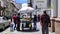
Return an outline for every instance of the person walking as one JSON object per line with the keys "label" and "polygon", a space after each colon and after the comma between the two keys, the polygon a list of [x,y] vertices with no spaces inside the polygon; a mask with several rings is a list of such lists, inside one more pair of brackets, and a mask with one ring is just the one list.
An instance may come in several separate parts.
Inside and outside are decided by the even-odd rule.
{"label": "person walking", "polygon": [[20,31],[20,14],[18,14],[17,17],[17,31]]}
{"label": "person walking", "polygon": [[37,26],[36,22],[37,24],[37,17],[38,16],[34,15],[34,20],[33,18],[34,26],[34,30],[36,30]]}
{"label": "person walking", "polygon": [[14,25],[14,21],[11,17],[10,29],[10,31],[14,31],[15,23]]}
{"label": "person walking", "polygon": [[15,31],[17,20],[17,15],[15,13],[12,18],[13,18],[15,26],[14,29]]}
{"label": "person walking", "polygon": [[50,22],[50,18],[48,14],[46,12],[46,10],[42,12],[44,13],[42,14],[40,20],[42,27],[42,34],[49,34],[48,26]]}

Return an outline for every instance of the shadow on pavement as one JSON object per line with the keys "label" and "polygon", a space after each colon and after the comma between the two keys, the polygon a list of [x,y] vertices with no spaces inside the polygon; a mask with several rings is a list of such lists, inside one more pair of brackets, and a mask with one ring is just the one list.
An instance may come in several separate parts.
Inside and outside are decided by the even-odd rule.
{"label": "shadow on pavement", "polygon": [[20,31],[23,32],[38,32],[40,30],[22,30],[24,31]]}

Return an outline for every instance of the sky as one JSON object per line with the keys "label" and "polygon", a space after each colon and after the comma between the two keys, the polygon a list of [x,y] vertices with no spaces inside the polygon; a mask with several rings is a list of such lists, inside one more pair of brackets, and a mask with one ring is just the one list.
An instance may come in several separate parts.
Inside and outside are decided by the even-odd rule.
{"label": "sky", "polygon": [[26,3],[27,3],[27,0],[14,0],[18,3],[23,3],[21,4]]}

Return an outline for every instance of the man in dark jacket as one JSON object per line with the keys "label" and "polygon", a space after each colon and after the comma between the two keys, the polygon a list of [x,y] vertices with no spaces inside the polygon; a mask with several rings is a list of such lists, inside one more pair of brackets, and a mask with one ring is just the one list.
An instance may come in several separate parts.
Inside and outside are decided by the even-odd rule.
{"label": "man in dark jacket", "polygon": [[46,12],[46,10],[45,10],[42,15],[40,19],[41,20],[42,30],[42,34],[49,34],[48,27],[48,26],[50,22],[50,18],[48,14]]}

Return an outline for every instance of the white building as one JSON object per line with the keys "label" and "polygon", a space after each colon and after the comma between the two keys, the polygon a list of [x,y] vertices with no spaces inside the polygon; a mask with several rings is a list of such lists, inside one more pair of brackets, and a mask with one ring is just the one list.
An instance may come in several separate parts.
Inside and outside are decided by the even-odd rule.
{"label": "white building", "polygon": [[27,0],[28,3],[31,3],[33,8],[36,9],[37,9],[38,13],[37,11],[37,14],[41,14],[41,10],[43,9],[47,9],[49,7],[48,3],[49,5],[49,0]]}
{"label": "white building", "polygon": [[51,0],[51,4],[54,6],[52,8],[53,12],[52,12],[54,17],[60,17],[60,0]]}
{"label": "white building", "polygon": [[54,7],[50,8],[54,11],[50,12],[54,14],[52,14],[54,18],[55,17],[57,17],[53,20],[56,21],[52,24],[55,28],[55,34],[60,34],[60,29],[59,31],[60,27],[60,0],[51,0],[51,5]]}

